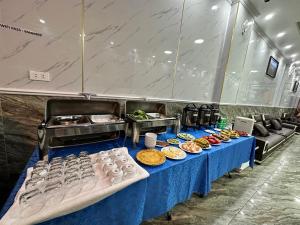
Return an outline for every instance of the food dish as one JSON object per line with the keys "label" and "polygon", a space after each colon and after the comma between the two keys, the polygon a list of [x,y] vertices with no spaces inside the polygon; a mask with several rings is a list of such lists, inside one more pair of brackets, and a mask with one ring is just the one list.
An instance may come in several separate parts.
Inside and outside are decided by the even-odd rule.
{"label": "food dish", "polygon": [[144,149],[146,150],[142,150],[137,153],[136,157],[138,161],[146,165],[153,166],[157,166],[163,164],[166,160],[166,159],[165,155],[161,152],[157,150],[153,149]]}
{"label": "food dish", "polygon": [[192,141],[187,141],[187,142],[179,144],[179,147],[184,151],[189,153],[196,154],[202,152],[202,148]]}
{"label": "food dish", "polygon": [[211,134],[215,134],[215,131],[207,129],[205,130],[204,131]]}
{"label": "food dish", "polygon": [[248,132],[243,131],[239,131],[237,130],[234,132],[236,132],[240,135],[239,136],[245,137],[252,136],[247,133]]}
{"label": "food dish", "polygon": [[239,138],[239,134],[235,131],[231,130],[223,130],[222,129],[221,134],[231,137],[229,138],[235,138],[235,139]]}
{"label": "food dish", "polygon": [[213,134],[214,137],[222,141],[223,142],[229,142],[230,140],[229,136],[222,134]]}
{"label": "food dish", "polygon": [[135,110],[133,114],[132,114],[135,119],[140,120],[145,120],[149,119],[149,116],[142,110],[136,110],[136,112]]}
{"label": "food dish", "polygon": [[221,141],[215,137],[213,136],[204,136],[203,138],[207,140],[211,145],[220,145],[221,143]]}
{"label": "food dish", "polygon": [[157,140],[156,142],[156,146],[159,147],[166,147],[170,144],[168,143],[163,141]]}
{"label": "food dish", "polygon": [[211,147],[209,141],[204,138],[197,138],[199,139],[195,139],[194,142],[203,149],[210,149]]}
{"label": "food dish", "polygon": [[166,147],[162,148],[161,152],[163,152],[167,158],[173,159],[176,160],[181,160],[185,158],[186,158],[186,153],[182,150],[176,147],[170,146],[168,147]]}
{"label": "food dish", "polygon": [[171,139],[167,139],[167,141],[169,144],[176,145],[180,144],[180,141],[178,139],[172,138]]}
{"label": "food dish", "polygon": [[182,139],[184,140],[191,141],[189,140],[193,140],[196,138],[192,135],[187,133],[179,133],[178,132],[177,137]]}

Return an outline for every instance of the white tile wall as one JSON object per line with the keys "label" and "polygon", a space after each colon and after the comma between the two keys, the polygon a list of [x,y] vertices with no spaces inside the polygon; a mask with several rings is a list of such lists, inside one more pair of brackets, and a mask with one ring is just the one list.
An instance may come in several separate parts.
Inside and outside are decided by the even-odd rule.
{"label": "white tile wall", "polygon": [[[81,92],[81,77],[80,30],[80,15],[81,9],[80,0],[58,0],[44,1],[28,0],[24,1],[14,0],[2,0],[0,3],[0,19],[1,23],[42,33],[43,37],[39,37],[20,32],[0,28],[1,35],[0,54],[0,66],[1,70],[0,83],[1,88],[47,91]],[[42,71],[50,72],[52,78],[52,82],[32,81],[29,80],[29,70]],[[43,19],[46,23],[42,24],[39,19]]]}
{"label": "white tile wall", "polygon": [[[101,1],[93,0],[86,0],[86,26],[85,59],[85,87],[86,91],[100,94],[134,96],[140,96],[170,98],[171,96],[173,76],[177,51],[177,46],[183,2],[182,0],[154,0],[150,1],[146,0],[125,0],[119,1],[105,0]],[[170,51],[171,54],[165,54],[164,51]]]}
{"label": "white tile wall", "polygon": [[[239,89],[240,81],[243,76],[244,62],[245,62],[248,49],[252,47],[250,42],[250,38],[252,30],[252,24],[253,20],[251,16],[245,8],[239,3],[238,10],[238,14],[231,43],[230,52],[226,70],[221,99],[222,103],[236,104],[237,94]],[[247,31],[243,34],[242,33],[243,30],[242,27],[246,27]]]}
{"label": "white tile wall", "polygon": [[227,1],[221,0],[212,0],[208,1],[198,0],[186,0],[183,16],[183,20],[180,47],[175,79],[174,96],[175,99],[185,99],[201,101],[212,101],[214,89],[214,84],[218,78],[216,75],[220,51],[222,47],[225,36],[226,29],[230,13],[231,6]]}
{"label": "white tile wall", "polygon": [[[238,14],[232,41],[230,54],[228,62],[221,100],[221,103],[253,105],[274,106],[295,107],[295,100],[287,90],[290,82],[290,78],[286,78],[285,70],[286,64],[283,58],[278,55],[275,49],[270,48],[265,39],[256,32],[252,23],[253,19],[251,15],[242,4],[239,4]],[[279,61],[279,66],[276,77],[272,78],[266,75],[266,71],[270,55],[274,57]],[[248,25],[247,31],[242,35],[243,25]],[[286,83],[285,88],[280,87]]]}
{"label": "white tile wall", "polygon": [[[226,0],[185,0],[181,34],[181,41],[177,66],[175,67],[183,4],[183,0],[169,0],[161,1],[157,0],[147,1],[143,0],[103,1],[87,0],[86,27],[85,86],[87,91],[102,94],[113,94],[131,96],[140,96],[210,101],[212,97],[218,59],[225,33],[231,6]],[[203,39],[203,44],[197,44],[193,42],[198,39]],[[175,88],[172,96],[173,81],[175,77]],[[168,56],[164,51],[172,52]],[[212,10],[213,5],[215,10]]]}

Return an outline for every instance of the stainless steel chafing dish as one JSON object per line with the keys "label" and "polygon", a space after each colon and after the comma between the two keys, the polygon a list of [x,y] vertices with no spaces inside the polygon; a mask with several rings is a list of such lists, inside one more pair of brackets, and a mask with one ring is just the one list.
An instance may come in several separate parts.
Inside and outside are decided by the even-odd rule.
{"label": "stainless steel chafing dish", "polygon": [[[166,132],[167,128],[171,126],[174,133],[178,133],[180,130],[180,117],[179,115],[175,117],[167,115],[166,106],[165,104],[156,102],[129,101],[127,101],[125,108],[126,113],[126,117],[131,127],[131,133],[132,139],[134,146],[139,142],[139,136],[146,132],[152,132],[159,133]],[[144,111],[147,115],[148,119],[140,119],[136,118],[133,114],[136,110],[140,110]]]}
{"label": "stainless steel chafing dish", "polygon": [[38,138],[40,150],[42,151],[43,156],[47,155],[48,149],[51,148],[58,148],[62,147],[96,142],[109,140],[118,139],[122,130],[126,133],[128,124],[121,118],[120,102],[109,101],[87,100],[80,100],[51,99],[47,102],[44,121],[38,126]]}

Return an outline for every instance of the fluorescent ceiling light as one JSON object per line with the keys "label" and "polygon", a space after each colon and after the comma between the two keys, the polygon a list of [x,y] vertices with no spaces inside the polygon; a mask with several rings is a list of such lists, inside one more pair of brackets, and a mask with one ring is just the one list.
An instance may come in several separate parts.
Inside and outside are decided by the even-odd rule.
{"label": "fluorescent ceiling light", "polygon": [[169,63],[172,63],[172,61],[170,60],[166,61]]}
{"label": "fluorescent ceiling light", "polygon": [[197,39],[193,42],[196,44],[201,44],[205,41],[202,39]]}
{"label": "fluorescent ceiling light", "polygon": [[219,6],[218,8],[218,5],[213,5],[211,8],[211,10],[215,11],[218,10]]}
{"label": "fluorescent ceiling light", "polygon": [[276,37],[279,38],[283,37],[286,33],[285,32],[281,32],[279,33],[278,33]]}
{"label": "fluorescent ceiling light", "polygon": [[39,22],[43,24],[47,23],[46,22],[45,20],[41,19],[39,19]]}
{"label": "fluorescent ceiling light", "polygon": [[288,49],[292,48],[292,45],[288,45],[283,48]]}
{"label": "fluorescent ceiling light", "polygon": [[267,20],[269,20],[273,18],[274,17],[274,13],[269,13],[271,14],[266,15],[264,19]]}
{"label": "fluorescent ceiling light", "polygon": [[172,51],[167,50],[163,52],[166,54],[169,55],[173,53]]}
{"label": "fluorescent ceiling light", "polygon": [[257,70],[252,70],[249,72],[254,73],[260,72]]}
{"label": "fluorescent ceiling light", "polygon": [[295,61],[294,64],[300,64],[300,61]]}
{"label": "fluorescent ceiling light", "polygon": [[294,58],[299,54],[293,54],[289,57]]}

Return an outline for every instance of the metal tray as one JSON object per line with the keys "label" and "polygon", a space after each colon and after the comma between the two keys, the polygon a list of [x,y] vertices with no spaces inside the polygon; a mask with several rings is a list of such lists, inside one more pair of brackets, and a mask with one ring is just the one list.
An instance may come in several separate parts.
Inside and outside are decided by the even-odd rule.
{"label": "metal tray", "polygon": [[90,117],[90,121],[91,119],[92,123],[101,124],[114,123],[118,123],[123,122],[125,121],[116,116],[112,114],[105,114],[103,115],[91,115]]}

